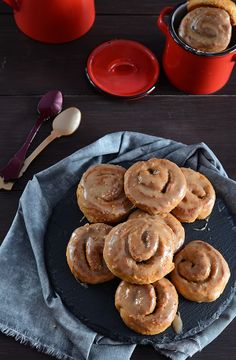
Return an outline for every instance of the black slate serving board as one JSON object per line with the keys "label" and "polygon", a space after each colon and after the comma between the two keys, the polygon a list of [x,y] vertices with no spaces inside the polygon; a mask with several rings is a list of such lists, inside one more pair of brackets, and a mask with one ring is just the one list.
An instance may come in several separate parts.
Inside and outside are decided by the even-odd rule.
{"label": "black slate serving board", "polygon": [[211,303],[202,303],[190,302],[179,295],[179,310],[183,323],[183,331],[178,336],[171,327],[159,335],[145,336],[137,334],[124,325],[114,305],[114,295],[120,280],[116,279],[106,283],[97,285],[86,285],[78,283],[71,273],[66,261],[66,247],[73,230],[87,223],[77,205],[76,196],[76,187],[72,187],[55,207],[48,225],[45,237],[45,252],[47,268],[52,285],[61,298],[66,307],[85,324],[99,333],[113,339],[130,343],[166,343],[184,338],[197,333],[207,327],[221,314],[231,301],[235,291],[236,283],[236,223],[228,208],[221,199],[217,198],[213,211],[207,224],[203,221],[197,221],[192,224],[185,224],[186,238],[185,243],[198,239],[206,241],[220,251],[227,261],[231,271],[231,276],[224,292],[219,299]]}

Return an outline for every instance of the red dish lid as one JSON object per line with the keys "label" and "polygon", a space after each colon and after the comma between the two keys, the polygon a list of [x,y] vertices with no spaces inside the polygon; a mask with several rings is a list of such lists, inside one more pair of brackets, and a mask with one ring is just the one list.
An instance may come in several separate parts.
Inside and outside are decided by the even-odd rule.
{"label": "red dish lid", "polygon": [[152,51],[140,43],[135,41],[119,39],[120,40],[113,40],[103,43],[94,49],[90,55],[87,62],[87,74],[90,81],[94,86],[107,93],[115,96],[133,98],[143,96],[154,90],[159,75],[160,69],[158,61]]}

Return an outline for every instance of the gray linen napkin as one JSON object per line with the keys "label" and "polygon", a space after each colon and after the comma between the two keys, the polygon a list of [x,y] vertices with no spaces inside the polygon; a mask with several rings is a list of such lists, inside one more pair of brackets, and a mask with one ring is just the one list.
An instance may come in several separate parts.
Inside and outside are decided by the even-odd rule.
{"label": "gray linen napkin", "polygon": [[[189,166],[205,174],[213,182],[217,192],[225,201],[236,216],[236,182],[228,178],[222,166],[211,150],[203,143],[189,146],[169,140],[132,132],[119,132],[107,135],[90,145],[80,150],[48,169],[37,174],[28,184],[20,200],[19,207],[12,225],[0,249],[0,330],[4,333],[13,337],[59,359],[78,360],[83,359],[120,360],[129,359],[136,346],[119,343],[98,334],[86,327],[65,308],[59,296],[50,285],[44,259],[44,237],[46,226],[54,206],[61,199],[71,186],[77,184],[82,173],[91,165],[96,163],[107,162],[117,163],[132,160],[147,159],[154,156],[167,158],[182,166]],[[231,304],[214,323],[196,335],[174,343],[155,345],[156,350],[175,360],[183,360],[199,351],[219,335],[236,315],[236,296]]]}

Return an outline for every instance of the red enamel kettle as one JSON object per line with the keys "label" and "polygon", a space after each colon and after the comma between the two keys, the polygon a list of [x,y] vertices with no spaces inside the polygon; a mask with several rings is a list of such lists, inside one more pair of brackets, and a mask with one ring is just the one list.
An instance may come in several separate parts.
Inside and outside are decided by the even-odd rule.
{"label": "red enamel kettle", "polygon": [[13,8],[15,21],[20,30],[30,37],[36,40],[48,43],[64,43],[79,38],[89,30],[93,24],[95,17],[95,9],[94,0],[15,0],[5,0],[3,1]]}

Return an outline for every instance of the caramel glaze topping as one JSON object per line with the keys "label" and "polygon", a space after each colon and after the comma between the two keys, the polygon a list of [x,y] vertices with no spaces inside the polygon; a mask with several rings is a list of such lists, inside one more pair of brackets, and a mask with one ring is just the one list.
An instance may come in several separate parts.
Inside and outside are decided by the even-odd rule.
{"label": "caramel glaze topping", "polygon": [[189,168],[181,168],[187,182],[187,190],[186,194],[184,198],[172,212],[176,217],[178,219],[183,222],[193,222],[197,219],[204,219],[209,216],[213,208],[216,198],[214,189],[210,182],[204,175]]}
{"label": "caramel glaze topping", "polygon": [[133,212],[129,217],[129,219],[141,218],[146,217],[150,217],[154,220],[158,222],[163,222],[170,227],[170,228],[173,232],[173,240],[174,252],[175,252],[183,245],[185,238],[185,231],[183,227],[179,221],[172,215],[170,213],[157,215],[151,215],[139,209]]}
{"label": "caramel glaze topping", "polygon": [[195,240],[187,244],[175,257],[175,268],[171,275],[171,280],[180,294],[181,294],[187,299],[198,302],[210,302],[215,300],[222,294],[230,276],[230,271],[227,263],[221,254],[217,250],[207,243],[199,240]]}
{"label": "caramel glaze topping", "polygon": [[230,42],[232,33],[232,28],[231,23],[230,16],[227,11],[218,8],[212,7],[206,7],[202,6],[204,7],[199,7],[191,11],[185,16],[181,22],[178,33],[180,38],[188,45],[193,48],[200,51],[207,52],[219,52],[225,50],[228,46]]}
{"label": "caramel glaze topping", "polygon": [[146,335],[153,335],[162,332],[170,326],[176,315],[178,304],[178,295],[173,285],[166,279],[164,278],[152,284],[142,285],[138,285],[132,284],[122,281],[118,287],[115,296],[115,305],[122,319],[128,327],[137,332]]}
{"label": "caramel glaze topping", "polygon": [[141,161],[136,163],[129,168],[125,174],[124,181],[124,187],[126,195],[136,206],[152,215],[155,215],[161,213],[168,213],[182,200],[186,192],[186,180],[178,166],[169,160],[163,159],[158,159],[154,158],[147,161]]}
{"label": "caramel glaze topping", "polygon": [[111,272],[122,279],[132,283],[141,284],[151,283],[162,278],[173,269],[173,232],[166,224],[157,222],[150,218],[137,218],[125,222],[114,227],[105,239],[104,253],[103,254],[107,265]]}
{"label": "caramel glaze topping", "polygon": [[108,164],[98,164],[100,165],[91,166],[83,175],[78,187],[77,192],[78,205],[90,222],[118,222],[128,215],[133,206],[124,193],[124,175],[126,170],[120,166]]}
{"label": "caramel glaze topping", "polygon": [[103,257],[104,240],[106,235],[109,233],[112,228],[111,226],[104,224],[91,224],[93,225],[86,224],[86,225],[76,229],[73,233],[68,244],[66,253],[67,259],[68,264],[75,278],[82,282],[92,284],[101,283],[112,279],[114,276],[107,267]]}

